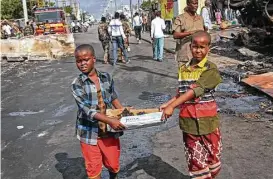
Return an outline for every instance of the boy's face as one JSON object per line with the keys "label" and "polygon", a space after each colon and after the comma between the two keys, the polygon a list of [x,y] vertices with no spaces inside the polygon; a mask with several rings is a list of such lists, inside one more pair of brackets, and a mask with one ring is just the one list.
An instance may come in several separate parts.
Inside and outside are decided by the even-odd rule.
{"label": "boy's face", "polygon": [[89,74],[94,68],[94,64],[96,61],[95,57],[93,56],[92,52],[91,52],[87,50],[80,50],[75,53],[76,63],[76,64],[78,68],[82,73]]}
{"label": "boy's face", "polygon": [[209,51],[209,40],[205,37],[195,37],[192,41],[191,45],[191,49],[193,57],[194,58],[199,61],[200,61],[205,58]]}

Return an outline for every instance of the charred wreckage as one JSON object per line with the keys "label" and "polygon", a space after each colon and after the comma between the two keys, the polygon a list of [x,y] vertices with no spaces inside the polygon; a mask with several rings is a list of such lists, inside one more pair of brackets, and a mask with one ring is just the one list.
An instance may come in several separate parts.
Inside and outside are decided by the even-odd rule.
{"label": "charred wreckage", "polygon": [[239,10],[241,14],[241,24],[249,29],[243,32],[238,35],[238,40],[244,45],[256,44],[257,45],[263,45],[271,43],[272,45],[273,37],[273,0],[228,0],[229,6],[231,9],[235,10]]}

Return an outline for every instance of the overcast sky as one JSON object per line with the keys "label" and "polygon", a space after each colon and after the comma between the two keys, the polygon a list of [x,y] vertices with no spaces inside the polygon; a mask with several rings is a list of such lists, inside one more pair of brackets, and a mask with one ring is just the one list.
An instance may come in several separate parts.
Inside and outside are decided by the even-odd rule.
{"label": "overcast sky", "polygon": [[[84,10],[95,16],[95,18],[100,18],[102,13],[104,9],[107,4],[108,0],[79,0],[80,4],[80,7]],[[116,0],[117,6],[118,8],[121,4],[125,5],[129,5],[130,1],[131,0]],[[138,2],[138,0],[132,0],[132,4],[137,4]],[[113,0],[113,7],[114,9],[115,1],[115,0]],[[140,2],[142,1],[140,0],[139,0]]]}

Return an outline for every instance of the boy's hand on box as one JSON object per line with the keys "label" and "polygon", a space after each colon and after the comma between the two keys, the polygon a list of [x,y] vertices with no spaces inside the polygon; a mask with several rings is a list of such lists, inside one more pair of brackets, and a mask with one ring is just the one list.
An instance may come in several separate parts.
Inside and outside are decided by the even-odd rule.
{"label": "boy's hand on box", "polygon": [[127,128],[116,118],[112,118],[112,119],[109,124],[111,127],[112,128],[115,130],[123,130]]}
{"label": "boy's hand on box", "polygon": [[159,107],[159,110],[162,111],[169,105],[166,103],[165,103],[163,104]]}
{"label": "boy's hand on box", "polygon": [[174,108],[170,105],[168,105],[165,109],[164,107],[163,114],[162,115],[163,119],[167,119],[167,118],[171,117],[174,111]]}

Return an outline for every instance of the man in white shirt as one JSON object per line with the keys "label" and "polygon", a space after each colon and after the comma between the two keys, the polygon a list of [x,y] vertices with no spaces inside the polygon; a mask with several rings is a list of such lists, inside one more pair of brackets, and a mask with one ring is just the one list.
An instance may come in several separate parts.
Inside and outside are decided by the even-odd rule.
{"label": "man in white shirt", "polygon": [[133,19],[133,27],[135,31],[135,33],[138,43],[141,43],[141,36],[142,24],[142,22],[143,24],[142,19],[136,11],[135,16]]}
{"label": "man in white shirt", "polygon": [[154,47],[153,54],[153,59],[158,61],[161,62],[163,61],[163,57],[164,39],[164,35],[163,31],[166,27],[164,20],[160,17],[161,15],[159,11],[157,12],[156,13],[156,18],[152,20],[151,25],[151,36],[153,43],[153,49]]}
{"label": "man in white shirt", "polygon": [[204,25],[207,30],[211,30],[212,29],[212,25],[210,11],[211,4],[210,0],[206,0],[205,2],[205,6],[202,8],[201,13],[202,18],[203,16],[204,21]]}
{"label": "man in white shirt", "polygon": [[114,16],[114,19],[111,20],[109,25],[108,28],[108,32],[112,39],[113,53],[113,57],[114,59],[112,65],[115,66],[118,58],[118,56],[117,52],[118,48],[120,48],[125,58],[125,61],[122,62],[128,64],[129,62],[129,61],[128,57],[127,52],[125,49],[124,42],[126,38],[126,36],[125,36],[121,21],[119,20],[119,16],[120,16],[118,12],[116,12]]}
{"label": "man in white shirt", "polygon": [[4,31],[8,36],[9,38],[11,35],[11,31],[12,29],[9,24],[5,23],[2,28]]}

